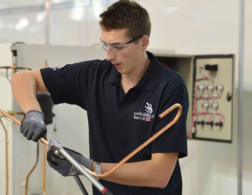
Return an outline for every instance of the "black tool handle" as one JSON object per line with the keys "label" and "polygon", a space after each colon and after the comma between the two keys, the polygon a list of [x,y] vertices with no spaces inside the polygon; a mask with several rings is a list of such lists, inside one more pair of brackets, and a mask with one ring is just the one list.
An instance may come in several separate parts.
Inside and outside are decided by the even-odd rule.
{"label": "black tool handle", "polygon": [[109,191],[108,190],[103,194],[106,195],[114,195]]}
{"label": "black tool handle", "polygon": [[74,176],[74,178],[76,182],[83,194],[84,195],[88,195],[88,193],[85,188],[83,184],[78,176]]}

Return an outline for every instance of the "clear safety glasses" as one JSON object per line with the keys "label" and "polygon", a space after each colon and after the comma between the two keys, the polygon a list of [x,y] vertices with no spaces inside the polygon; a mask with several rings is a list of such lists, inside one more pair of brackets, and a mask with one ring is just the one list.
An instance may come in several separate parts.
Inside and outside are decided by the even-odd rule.
{"label": "clear safety glasses", "polygon": [[141,36],[138,36],[134,38],[133,38],[127,42],[125,43],[121,42],[117,42],[108,44],[106,43],[100,38],[100,40],[102,47],[106,52],[108,48],[112,50],[112,51],[119,52],[127,48],[129,44],[134,42],[138,40],[143,37],[143,35],[139,35]]}

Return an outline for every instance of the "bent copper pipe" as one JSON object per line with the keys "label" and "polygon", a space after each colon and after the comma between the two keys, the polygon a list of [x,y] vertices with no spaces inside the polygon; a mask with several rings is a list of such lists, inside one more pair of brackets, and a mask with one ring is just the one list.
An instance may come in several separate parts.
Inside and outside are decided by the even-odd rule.
{"label": "bent copper pipe", "polygon": [[[173,120],[164,127],[151,137],[138,147],[124,158],[113,168],[109,171],[102,174],[97,174],[93,172],[85,167],[84,167],[89,173],[95,177],[102,178],[109,176],[112,173],[123,164],[126,162],[141,150],[145,147],[152,142],[166,131],[173,125],[176,123],[180,116],[182,112],[182,107],[180,104],[176,103],[159,115],[160,120],[161,119],[175,109],[178,108],[177,114],[176,115]],[[6,115],[8,117],[18,124],[21,124],[21,122],[14,118],[14,117]],[[44,144],[48,145],[48,141],[43,138],[40,138],[40,139]],[[5,112],[0,109],[0,112],[4,114],[6,114]]]}
{"label": "bent copper pipe", "polygon": [[109,171],[102,174],[97,174],[86,168],[85,168],[89,173],[95,177],[102,178],[104,178],[108,176],[112,173],[123,164],[126,162],[141,150],[156,139],[157,138],[166,131],[173,125],[176,123],[180,116],[182,111],[182,107],[180,104],[176,103],[159,115],[160,120],[161,119],[175,109],[178,108],[177,114],[176,115],[173,120],[164,127],[159,131],[147,140],[137,148],[120,161],[116,166]]}
{"label": "bent copper pipe", "polygon": [[32,173],[35,169],[38,163],[39,153],[39,142],[37,142],[37,146],[36,153],[37,154],[36,157],[36,161],[34,165],[27,175],[25,185],[25,195],[28,195],[28,186],[29,178]]}
{"label": "bent copper pipe", "polygon": [[[29,194],[28,193],[28,184],[29,178],[32,173],[36,167],[38,163],[39,147],[39,143],[37,143],[37,155],[35,164],[29,172],[26,178],[25,187],[25,195]],[[13,114],[25,114],[21,112],[10,112],[10,114],[0,109],[0,113],[1,113],[15,122],[19,125],[21,125],[21,122],[12,116],[10,115]],[[44,161],[43,178],[43,195],[47,194],[46,193],[45,186],[45,180],[46,172],[45,174],[46,170],[45,168],[46,164],[46,149],[44,149]],[[41,142],[45,144],[44,146],[48,145],[47,139],[46,141],[44,138],[40,138]]]}
{"label": "bent copper pipe", "polygon": [[[5,133],[5,147],[6,163],[6,195],[10,194],[9,193],[9,159],[8,144],[8,132],[5,125],[4,124],[1,118],[3,117],[1,115],[0,118],[0,122],[2,126]],[[24,113],[20,112],[16,112],[11,111],[7,112],[13,115],[16,114],[20,115]]]}
{"label": "bent copper pipe", "polygon": [[1,118],[1,115],[0,117],[0,121],[5,133],[5,145],[6,161],[6,195],[10,194],[8,193],[9,191],[9,164],[8,155],[9,157],[8,152],[8,133],[6,128]]}

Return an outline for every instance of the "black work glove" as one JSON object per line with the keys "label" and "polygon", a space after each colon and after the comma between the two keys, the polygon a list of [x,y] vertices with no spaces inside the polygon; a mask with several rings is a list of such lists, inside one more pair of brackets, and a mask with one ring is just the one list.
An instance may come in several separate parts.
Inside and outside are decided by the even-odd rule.
{"label": "black work glove", "polygon": [[[81,174],[67,159],[57,156],[52,150],[48,150],[50,151],[47,151],[47,161],[50,167],[51,167],[63,176],[72,176],[81,175]],[[93,161],[92,159],[88,159],[81,154],[77,152],[67,148],[63,147],[69,155],[71,155],[79,164],[84,166],[89,169],[91,169]]]}
{"label": "black work glove", "polygon": [[44,122],[44,114],[41,112],[37,110],[29,110],[25,116],[26,117],[22,120],[21,125],[20,131],[23,135],[25,137],[29,140],[32,140],[36,142],[42,137],[46,139],[47,130],[46,126]]}

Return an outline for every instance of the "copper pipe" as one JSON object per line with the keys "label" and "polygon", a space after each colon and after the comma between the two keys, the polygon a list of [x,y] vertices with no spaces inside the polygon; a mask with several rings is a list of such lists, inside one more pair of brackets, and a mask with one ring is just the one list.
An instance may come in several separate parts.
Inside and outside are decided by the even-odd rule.
{"label": "copper pipe", "polygon": [[6,69],[6,78],[9,82],[10,80],[8,74],[8,69],[12,69],[13,70],[13,74],[14,73],[18,72],[16,71],[20,69],[23,70],[31,70],[31,68],[27,67],[17,67],[16,65],[14,66],[0,66],[0,69]]}
{"label": "copper pipe", "polygon": [[46,195],[46,164],[47,160],[46,162],[47,152],[47,145],[44,144],[43,149],[43,158],[44,156],[43,161],[43,195]]}
{"label": "copper pipe", "polygon": [[11,111],[7,111],[8,114],[13,115],[26,115],[22,112],[19,112]]}
{"label": "copper pipe", "polygon": [[106,177],[112,173],[123,164],[126,162],[137,153],[149,144],[166,131],[173,125],[176,123],[180,116],[182,111],[182,106],[179,104],[177,103],[173,105],[165,111],[159,115],[160,120],[161,119],[172,111],[176,108],[178,108],[178,111],[176,115],[173,120],[164,127],[159,131],[151,137],[141,145],[124,158],[113,168],[109,171],[102,174],[97,174],[88,169],[84,167],[89,173],[95,177],[102,178]]}
{"label": "copper pipe", "polygon": [[[43,139],[45,138],[40,138],[40,140],[43,144],[44,142],[44,155],[43,168],[44,166],[43,173],[43,195],[47,194],[46,193],[46,186],[45,188],[46,180],[46,151],[47,153],[46,147],[48,144],[47,140]],[[34,170],[36,167],[38,163],[39,148],[39,144],[37,142],[37,156],[35,164],[31,170],[28,174],[26,178],[25,191],[25,195],[27,195],[28,191],[28,181],[31,174]],[[21,125],[21,122],[9,114],[25,114],[21,112],[11,112],[7,113],[0,109],[0,113],[4,114],[5,116],[9,118],[15,122],[19,125]]]}
{"label": "copper pipe", "polygon": [[[47,154],[47,145],[44,145],[43,148],[43,195],[46,195],[46,170]],[[48,62],[49,61],[45,60],[45,68],[49,67],[48,66]],[[48,3],[47,1],[46,4]],[[50,4],[50,1],[49,2]]]}
{"label": "copper pipe", "polygon": [[[1,109],[0,108],[0,113],[1,113],[7,117],[12,120],[19,125],[21,125],[21,122],[14,117],[7,113]],[[40,138],[40,140],[43,144],[48,145],[48,141],[46,139],[42,138]]]}
{"label": "copper pipe", "polygon": [[[153,141],[166,131],[173,125],[176,123],[180,116],[182,112],[182,107],[180,104],[176,103],[159,115],[160,120],[161,119],[175,109],[178,108],[177,114],[176,115],[173,120],[164,127],[151,137],[142,144],[137,148],[120,161],[116,166],[109,171],[102,174],[97,174],[88,169],[84,167],[89,173],[95,177],[103,178],[106,177],[112,173],[123,164],[126,162],[137,153]],[[17,123],[20,124],[22,124],[18,120],[11,116],[6,115],[8,113],[6,113],[0,109],[1,114],[2,113]],[[40,138],[41,141],[47,145],[48,145],[48,143],[45,139],[42,141],[43,138]]]}
{"label": "copper pipe", "polygon": [[36,160],[35,164],[32,168],[28,174],[26,178],[25,187],[25,195],[29,194],[28,193],[28,184],[29,178],[31,174],[34,170],[36,167],[38,163],[39,153],[39,142],[37,142],[37,151],[36,149],[37,153]]}
{"label": "copper pipe", "polygon": [[9,179],[9,170],[8,155],[8,133],[4,124],[1,118],[1,115],[0,117],[0,121],[4,130],[5,134],[5,145],[6,161],[6,195],[8,195]]}
{"label": "copper pipe", "polygon": [[21,69],[30,70],[32,69],[28,67],[24,67],[10,66],[0,66],[0,69]]}
{"label": "copper pipe", "polygon": [[[6,128],[1,118],[1,115],[0,117],[0,121],[5,133],[5,148],[6,152],[5,150],[6,156],[6,195],[10,194],[9,193],[9,187],[8,189],[9,185],[9,164],[8,155],[9,157],[8,152],[8,133]],[[16,115],[21,115],[25,113],[19,112],[8,111],[9,114],[15,115],[18,114]]]}

